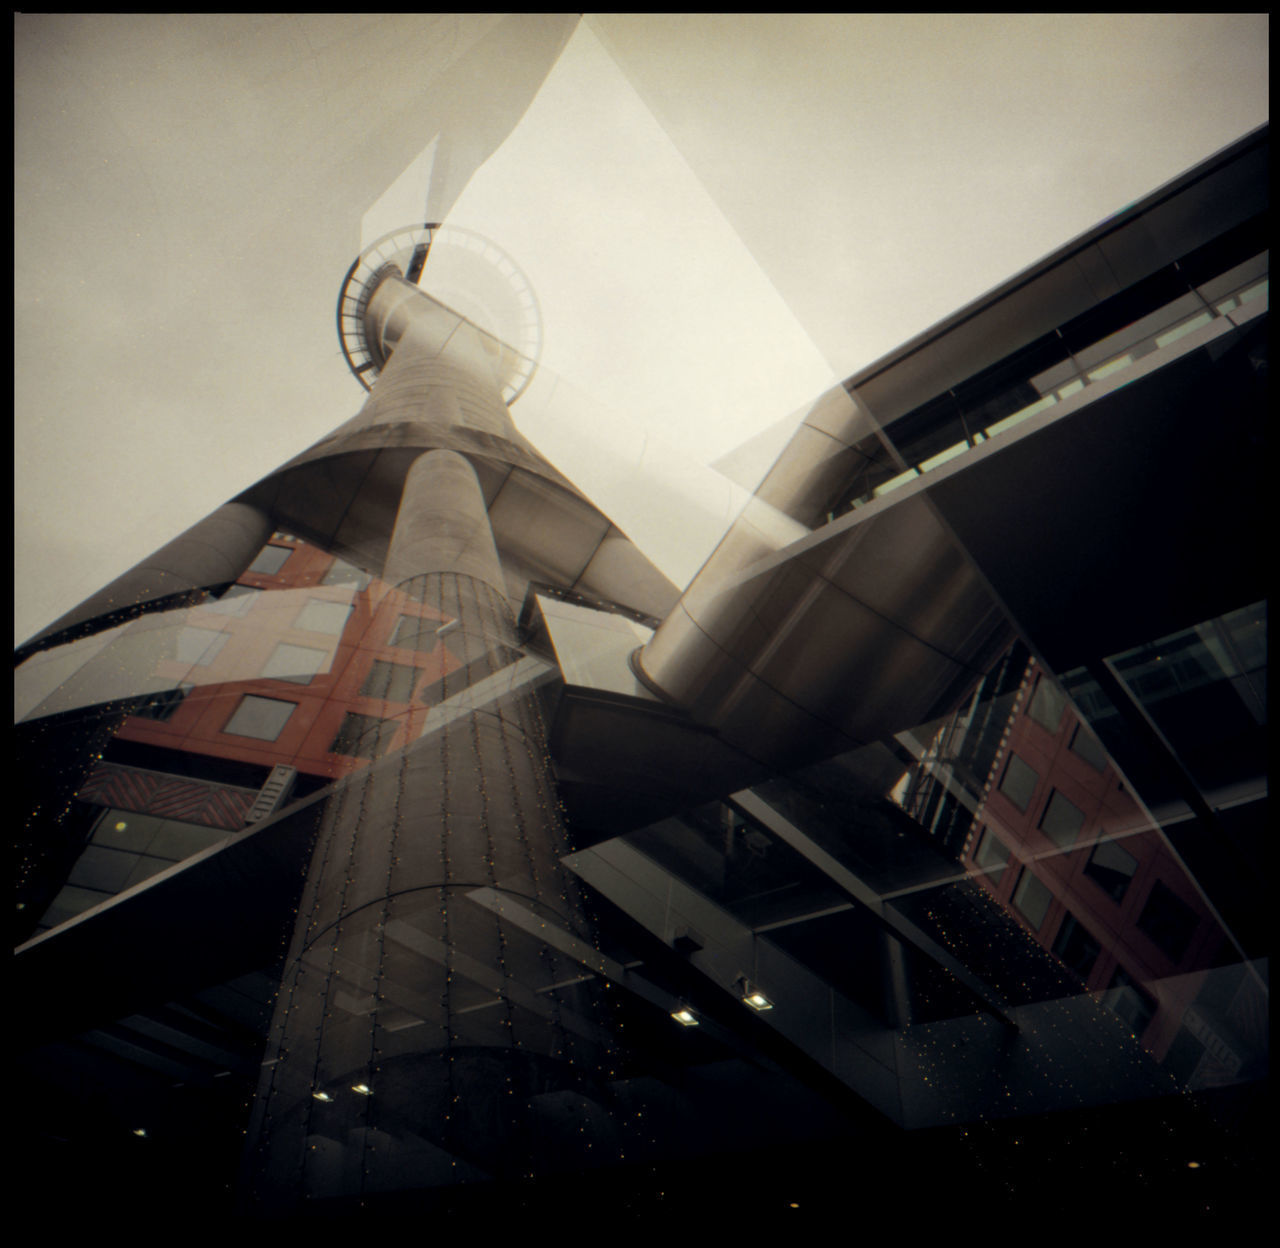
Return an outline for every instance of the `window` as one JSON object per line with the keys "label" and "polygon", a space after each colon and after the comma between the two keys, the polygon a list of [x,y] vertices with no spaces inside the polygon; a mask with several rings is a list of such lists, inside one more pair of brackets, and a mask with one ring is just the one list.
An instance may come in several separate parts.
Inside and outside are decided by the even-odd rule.
{"label": "window", "polygon": [[1059,849],[1068,850],[1073,845],[1085,819],[1084,813],[1057,790],[1053,790],[1040,822],[1040,829]]}
{"label": "window", "polygon": [[384,753],[391,743],[397,727],[397,721],[393,719],[381,719],[349,712],[345,715],[343,723],[330,748],[332,753],[355,757],[374,758]]}
{"label": "window", "polygon": [[1013,895],[1013,904],[1037,931],[1043,923],[1052,900],[1052,895],[1050,891],[1029,868],[1024,868]]}
{"label": "window", "polygon": [[410,701],[419,673],[415,667],[375,659],[360,692],[366,696],[406,703]]}
{"label": "window", "polygon": [[523,656],[520,651],[501,645],[494,645],[460,668],[447,672],[438,679],[423,684],[418,693],[418,701],[429,706],[438,705],[447,698],[455,697],[462,691],[482,681],[505,667],[518,661]]}
{"label": "window", "polygon": [[1154,884],[1136,924],[1173,962],[1179,962],[1186,953],[1198,922],[1197,914],[1158,879]]}
{"label": "window", "polygon": [[276,740],[296,707],[296,703],[253,695],[245,695],[223,729],[223,733],[272,741]]}
{"label": "window", "polygon": [[421,651],[432,651],[438,642],[438,631],[445,623],[439,619],[405,615],[401,615],[390,638],[389,645]]}
{"label": "window", "polygon": [[1001,792],[1022,811],[1026,811],[1030,805],[1039,778],[1037,773],[1015,754],[1011,754],[999,787]]}
{"label": "window", "polygon": [[168,721],[182,703],[187,695],[194,687],[191,683],[183,682],[173,689],[163,691],[150,695],[146,701],[132,711],[132,715],[159,721]]}
{"label": "window", "polygon": [[194,665],[206,665],[212,662],[227,640],[229,634],[216,630],[194,627],[183,627],[178,630],[175,656],[178,661]]}
{"label": "window", "polygon": [[1087,979],[1101,951],[1100,945],[1075,916],[1068,913],[1064,918],[1053,944],[1053,952],[1065,966],[1079,976],[1082,981]]}
{"label": "window", "polygon": [[268,544],[262,548],[249,567],[246,572],[267,575],[273,575],[278,574],[292,553],[292,548]]}
{"label": "window", "polygon": [[1088,377],[1092,380],[1099,380],[1125,368],[1133,363],[1133,355],[1125,354],[1111,360],[1088,373]]}
{"label": "window", "polygon": [[244,616],[262,591],[241,585],[232,585],[221,598],[200,603],[201,610],[228,616]]}
{"label": "window", "polygon": [[1107,990],[1102,996],[1101,1004],[1114,1013],[1128,1025],[1134,1036],[1141,1037],[1156,1011],[1157,1003],[1150,995],[1141,989],[1132,977],[1118,966]]}
{"label": "window", "polygon": [[349,603],[311,599],[304,606],[294,621],[294,627],[301,630],[316,632],[340,637],[345,627],[351,608]]}
{"label": "window", "polygon": [[1107,753],[1093,733],[1083,723],[1078,725],[1071,739],[1070,750],[1090,764],[1095,770],[1102,772],[1106,770],[1109,760]]}
{"label": "window", "polygon": [[1010,858],[1010,851],[988,827],[983,833],[974,856],[975,864],[984,871],[993,884],[999,884]]}
{"label": "window", "polygon": [[328,666],[329,651],[284,643],[279,643],[260,673],[263,677],[305,684]]}
{"label": "window", "polygon": [[366,589],[372,578],[370,574],[336,557],[332,564],[322,578],[322,583],[326,585],[352,585],[358,590]]}
{"label": "window", "polygon": [[1084,868],[1084,873],[1117,902],[1122,900],[1136,871],[1138,861],[1115,841],[1108,839],[1099,841],[1094,847]]}
{"label": "window", "polygon": [[1041,675],[1038,679],[1028,709],[1030,717],[1050,732],[1057,734],[1066,704],[1064,695],[1048,677]]}

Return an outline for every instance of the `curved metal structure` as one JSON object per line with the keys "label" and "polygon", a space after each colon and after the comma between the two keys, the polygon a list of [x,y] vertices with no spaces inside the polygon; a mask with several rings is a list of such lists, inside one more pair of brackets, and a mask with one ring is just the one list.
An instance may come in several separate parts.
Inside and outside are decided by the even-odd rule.
{"label": "curved metal structure", "polygon": [[[537,297],[526,275],[506,252],[478,232],[457,226],[426,223],[391,231],[368,246],[352,264],[344,277],[337,304],[337,327],[342,350],[352,373],[368,391],[385,365],[395,338],[384,342],[381,324],[370,325],[367,315],[372,298],[383,280],[396,275],[413,288],[421,286],[447,305],[461,304],[457,310],[500,342],[504,368],[502,395],[508,405],[516,401],[532,381],[541,351],[542,329]],[[464,261],[460,282],[456,271],[441,284],[438,274],[441,252]]]}

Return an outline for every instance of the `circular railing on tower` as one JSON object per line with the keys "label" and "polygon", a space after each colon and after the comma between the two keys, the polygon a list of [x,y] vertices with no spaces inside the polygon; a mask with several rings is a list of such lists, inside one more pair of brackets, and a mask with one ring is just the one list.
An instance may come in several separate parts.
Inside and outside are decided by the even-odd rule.
{"label": "circular railing on tower", "polygon": [[402,277],[494,339],[502,346],[506,372],[502,382],[503,401],[510,405],[524,392],[535,374],[542,344],[542,324],[537,300],[527,276],[505,251],[480,233],[458,226],[428,223],[400,228],[383,236],[363,250],[344,276],[337,304],[337,326],[343,353],[353,374],[368,391],[386,363],[380,344],[369,340],[365,314],[374,291],[389,273]]}

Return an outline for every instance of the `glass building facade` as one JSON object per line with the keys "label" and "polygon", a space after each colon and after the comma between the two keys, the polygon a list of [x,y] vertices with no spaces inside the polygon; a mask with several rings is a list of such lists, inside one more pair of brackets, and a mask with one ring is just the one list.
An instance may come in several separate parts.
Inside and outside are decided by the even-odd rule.
{"label": "glass building facade", "polygon": [[1096,1199],[1180,1215],[1244,1207],[1257,1185],[1268,1048],[1266,889],[1266,587],[1261,564],[1267,308],[1267,131],[1261,130],[1105,223],[816,401],[745,510],[690,586],[675,586],[516,429],[532,348],[491,335],[418,286],[431,229],[411,230],[349,273],[338,313],[349,361],[370,392],[361,413],[33,639],[16,654],[18,1077],[32,1167],[101,1202],[131,1183],[156,1209],[258,1217],[545,1214],[568,1207],[634,1221],[703,1214],[712,1199],[746,1222],[848,1211],[849,1188],[1054,1215]]}

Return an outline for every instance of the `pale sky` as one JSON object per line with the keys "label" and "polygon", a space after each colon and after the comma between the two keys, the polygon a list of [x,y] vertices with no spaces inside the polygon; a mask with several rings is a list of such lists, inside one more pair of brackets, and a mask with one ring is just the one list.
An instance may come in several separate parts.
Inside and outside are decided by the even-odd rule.
{"label": "pale sky", "polygon": [[[363,241],[420,216],[432,188],[450,204],[446,220],[494,238],[527,272],[544,311],[544,370],[512,416],[636,540],[683,573],[721,523],[729,494],[699,468],[1040,257],[1267,120],[1268,24],[1264,15],[590,15],[585,19],[440,15],[20,15],[15,15],[16,641],[24,638],[358,410],[363,392],[342,363],[332,316],[340,280]],[[485,98],[475,57],[506,82],[520,49],[559,45],[569,40],[527,113],[467,182],[463,146],[415,160],[449,121],[444,103]]]}

